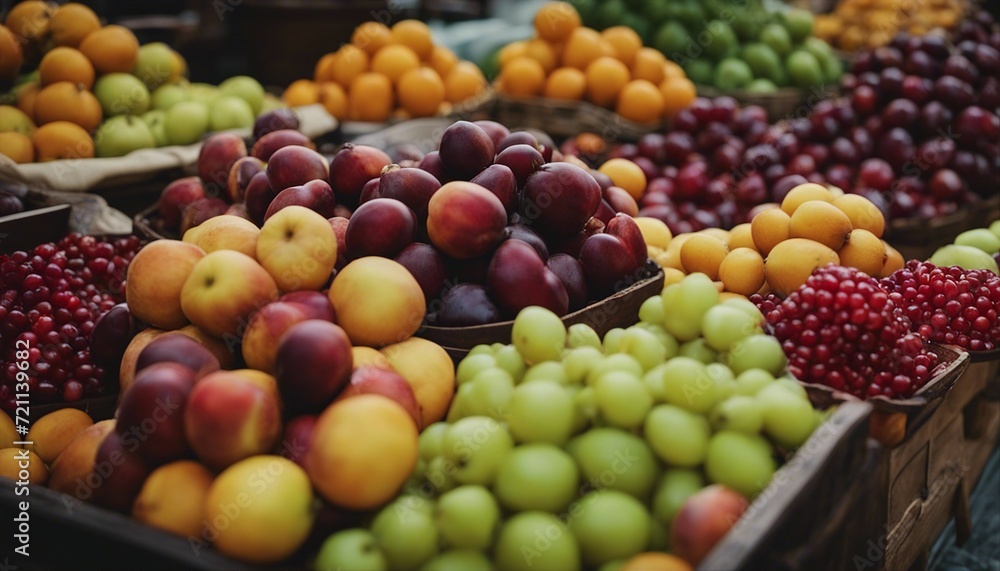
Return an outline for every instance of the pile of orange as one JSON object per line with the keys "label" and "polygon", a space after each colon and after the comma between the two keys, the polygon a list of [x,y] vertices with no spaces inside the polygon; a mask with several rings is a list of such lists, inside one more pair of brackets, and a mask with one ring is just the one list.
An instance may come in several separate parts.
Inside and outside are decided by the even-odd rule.
{"label": "pile of orange", "polygon": [[950,29],[963,19],[964,3],[960,0],[841,0],[830,14],[816,15],[814,25],[815,34],[833,46],[849,52],[867,47],[872,48],[887,44],[897,33],[904,32],[917,36],[926,34],[935,28]]}
{"label": "pile of orange", "polygon": [[431,116],[446,113],[452,105],[465,101],[483,92],[487,87],[486,79],[477,66],[467,61],[460,61],[450,49],[434,43],[428,26],[418,20],[402,20],[390,28],[378,22],[366,22],[355,29],[350,42],[336,51],[325,55],[316,64],[313,78],[297,80],[287,87],[281,99],[291,107],[320,103],[337,119],[373,122],[384,122],[392,116],[402,118]]}
{"label": "pile of orange", "polygon": [[514,42],[502,48],[498,55],[500,73],[496,84],[499,92],[514,97],[544,97],[563,100],[586,100],[603,107],[612,108],[622,117],[640,123],[655,123],[688,106],[696,97],[695,87],[677,64],[669,61],[657,50],[643,46],[641,38],[633,29],[617,25],[601,32],[582,26],[579,14],[571,4],[564,2],[549,2],[537,12],[534,21],[536,38]]}

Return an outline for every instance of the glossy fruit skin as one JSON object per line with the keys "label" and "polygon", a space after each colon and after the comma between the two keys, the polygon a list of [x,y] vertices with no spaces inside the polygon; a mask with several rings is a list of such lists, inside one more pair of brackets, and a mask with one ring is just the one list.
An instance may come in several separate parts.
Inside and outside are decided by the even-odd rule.
{"label": "glossy fruit skin", "polygon": [[547,268],[535,250],[528,244],[516,239],[510,239],[505,241],[498,247],[491,260],[487,272],[487,287],[491,296],[506,316],[514,317],[522,308],[534,305],[546,308],[559,315],[567,313],[569,306],[569,298],[565,287],[557,275]]}
{"label": "glossy fruit skin", "polygon": [[541,167],[529,177],[523,189],[524,195],[520,210],[523,219],[530,222],[538,231],[554,238],[564,238],[582,230],[584,226],[600,205],[601,191],[597,181],[588,173],[577,166],[566,163],[549,163]]}

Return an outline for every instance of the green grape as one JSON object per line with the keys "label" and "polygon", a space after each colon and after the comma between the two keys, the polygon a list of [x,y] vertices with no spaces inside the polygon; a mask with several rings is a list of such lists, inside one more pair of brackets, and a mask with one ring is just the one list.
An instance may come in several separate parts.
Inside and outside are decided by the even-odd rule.
{"label": "green grape", "polygon": [[634,326],[639,327],[653,334],[661,343],[665,350],[665,354],[664,359],[670,359],[677,355],[679,349],[679,345],[676,339],[661,325],[652,325],[640,323]]}
{"label": "green grape", "polygon": [[453,423],[462,418],[468,415],[466,411],[467,406],[471,398],[470,394],[472,389],[471,383],[467,382],[458,386],[447,414],[446,422]]}
{"label": "green grape", "polygon": [[572,430],[574,410],[572,395],[562,385],[549,381],[537,381],[523,384],[517,386],[510,404],[510,415],[508,421],[511,433],[518,442],[542,442],[561,445],[569,439]]}
{"label": "green grape", "polygon": [[664,309],[662,296],[652,296],[645,301],[640,307],[638,314],[640,320],[646,323],[651,324],[662,325],[664,318]]}
{"label": "green grape", "polygon": [[696,413],[706,413],[716,402],[715,382],[709,376],[705,365],[698,361],[687,357],[679,356],[668,361],[663,371],[663,393],[667,403],[678,406]]}
{"label": "green grape", "polygon": [[697,338],[700,333],[700,322],[691,322],[685,315],[681,315],[679,309],[683,303],[682,291],[678,282],[665,287],[661,295],[664,313],[663,326],[675,339],[685,341]]}
{"label": "green grape", "polygon": [[709,442],[705,466],[706,475],[711,482],[723,484],[749,498],[753,498],[767,486],[777,468],[769,443],[761,436],[729,431],[722,431],[715,434]]}
{"label": "green grape", "polygon": [[493,354],[480,354],[474,355],[467,355],[458,365],[456,369],[456,382],[459,386],[473,379],[478,372],[496,367],[497,363]]}
{"label": "green grape", "polygon": [[441,553],[425,564],[420,571],[493,571],[494,568],[489,558],[484,554],[480,552],[472,550],[452,550]]}
{"label": "green grape", "polygon": [[726,364],[738,375],[747,370],[754,368],[763,369],[776,376],[785,370],[787,362],[779,341],[775,338],[764,334],[759,334],[747,337],[733,344],[725,357]]}
{"label": "green grape", "polygon": [[640,377],[644,374],[644,370],[642,366],[635,357],[622,353],[616,353],[607,356],[601,361],[597,363],[592,367],[585,380],[588,386],[593,386],[600,377],[605,373],[615,371],[628,372]]}
{"label": "green grape", "polygon": [[572,384],[579,384],[583,382],[587,375],[593,367],[604,359],[603,353],[598,349],[588,346],[584,346],[578,348],[569,350],[563,357],[563,366],[565,375],[568,382]]}
{"label": "green grape", "polygon": [[444,436],[449,426],[446,422],[437,422],[429,425],[421,432],[418,439],[418,443],[420,458],[426,461],[429,461],[442,454],[442,447]]}
{"label": "green grape", "polygon": [[643,377],[643,382],[655,404],[666,402],[666,396],[664,390],[663,373],[667,368],[665,363],[655,367],[646,373]]}
{"label": "green grape", "polygon": [[441,495],[435,511],[435,519],[443,544],[448,547],[459,549],[486,550],[492,546],[494,532],[501,521],[500,509],[495,498],[486,487],[475,485],[467,485],[455,488]]}
{"label": "green grape", "polygon": [[727,366],[721,363],[711,363],[706,366],[706,374],[713,380],[715,399],[717,403],[735,394],[736,388],[735,376]]}
{"label": "green grape", "polygon": [[648,499],[660,470],[656,459],[650,447],[642,438],[619,429],[602,427],[592,429],[574,438],[566,448],[579,465],[586,486],[590,488],[617,490],[629,494],[643,502]]}
{"label": "green grape", "polygon": [[656,489],[652,502],[653,517],[660,523],[668,528],[672,527],[674,519],[687,499],[706,486],[700,472],[696,470],[677,468],[670,468],[665,471]]}
{"label": "green grape", "polygon": [[598,406],[601,416],[608,425],[625,429],[630,429],[640,426],[653,404],[652,398],[639,377],[626,372],[614,371],[603,374],[594,386]]}
{"label": "green grape", "polygon": [[695,273],[687,276],[679,282],[666,288],[663,293],[664,321],[663,326],[681,342],[691,341],[700,335],[702,318],[705,313],[719,302],[719,293],[714,283],[705,274]]}
{"label": "green grape", "polygon": [[644,370],[648,370],[664,362],[666,355],[666,349],[653,333],[637,327],[631,327],[623,334],[619,345],[618,352],[631,355],[637,359]]}
{"label": "green grape", "polygon": [[470,388],[464,404],[464,411],[466,416],[489,416],[499,420],[504,420],[509,411],[509,405],[512,398],[515,386],[512,377],[504,370],[497,367],[481,371],[472,381],[467,384]]}
{"label": "green grape", "polygon": [[736,394],[751,396],[756,395],[761,389],[774,383],[775,379],[771,373],[762,369],[757,368],[753,368],[742,372],[736,377]]}
{"label": "green grape", "polygon": [[494,343],[490,345],[491,349],[495,352],[500,349],[506,346],[504,343],[496,342],[494,342]]}
{"label": "green grape", "polygon": [[456,482],[463,484],[491,485],[499,465],[515,444],[507,428],[493,418],[481,416],[470,416],[462,419],[451,425],[445,435],[443,444],[444,458],[452,462],[455,466],[452,476]]}
{"label": "green grape", "polygon": [[502,526],[497,539],[494,551],[494,561],[499,571],[537,571],[544,570],[579,571],[581,567],[579,548],[575,537],[556,516],[548,513],[535,511],[519,513],[509,518]]}
{"label": "green grape", "polygon": [[378,547],[375,537],[370,531],[363,529],[346,529],[330,535],[322,544],[312,568],[316,571],[388,571],[389,567],[385,557]]}
{"label": "green grape", "polygon": [[424,479],[432,486],[435,493],[440,494],[455,488],[458,484],[454,478],[454,474],[459,469],[456,463],[442,456],[438,456],[429,461],[425,470]]}
{"label": "green grape", "polygon": [[644,425],[645,438],[659,458],[672,466],[681,467],[696,467],[704,461],[710,434],[710,428],[705,418],[673,405],[665,404],[654,407],[647,416]]}
{"label": "green grape", "polygon": [[526,369],[526,366],[521,355],[513,345],[506,345],[502,348],[497,350],[494,355],[497,365],[509,373],[517,384],[519,383]]}
{"label": "green grape", "polygon": [[613,328],[605,334],[603,347],[605,354],[609,354],[618,353],[621,341],[625,333],[625,329],[621,328]]}
{"label": "green grape", "polygon": [[755,304],[751,302],[747,299],[742,297],[734,297],[725,300],[720,303],[720,305],[737,309],[744,312],[753,319],[754,323],[763,326],[766,321],[765,317],[760,311]]}
{"label": "green grape", "polygon": [[703,338],[699,338],[683,343],[679,348],[678,355],[694,359],[699,361],[707,365],[718,361],[718,354],[711,348],[707,344]]}
{"label": "green grape", "polygon": [[573,392],[574,413],[572,433],[577,433],[585,428],[598,417],[598,409],[596,392],[593,387],[584,386]]}
{"label": "green grape", "polygon": [[600,337],[593,328],[586,324],[582,323],[578,323],[570,326],[568,330],[568,339],[567,346],[572,349],[586,346],[598,349],[603,349]]}
{"label": "green grape", "polygon": [[401,508],[397,502],[393,502],[382,509],[374,518],[371,525],[371,531],[390,569],[404,571],[415,570],[437,554],[439,537],[437,528],[431,515],[422,510],[414,510],[407,508]]}
{"label": "green grape", "polygon": [[759,434],[763,426],[763,419],[762,408],[754,397],[741,395],[737,395],[722,401],[713,409],[709,417],[713,429],[717,431],[724,430],[734,431],[749,434]]}
{"label": "green grape", "polygon": [[702,334],[708,347],[717,351],[726,351],[737,341],[753,334],[760,334],[762,330],[756,319],[740,309],[718,305],[706,311],[702,321]]}
{"label": "green grape", "polygon": [[562,513],[578,494],[580,473],[577,465],[569,454],[558,447],[550,444],[525,444],[517,447],[511,452],[500,466],[493,489],[499,502],[509,511],[529,511],[536,510],[554,513]]}
{"label": "green grape", "polygon": [[413,512],[419,512],[426,515],[433,516],[435,508],[435,503],[433,499],[428,499],[419,495],[411,493],[405,493],[398,496],[394,503],[394,508],[398,516],[402,518],[408,517]]}
{"label": "green grape", "polygon": [[755,397],[762,408],[764,431],[772,440],[785,447],[794,448],[804,443],[812,433],[817,425],[814,409],[808,400],[801,398],[776,382],[760,391]]}
{"label": "green grape", "polygon": [[565,325],[553,312],[538,306],[531,306],[521,310],[514,321],[511,334],[513,343],[526,362],[530,364],[546,361],[558,361],[566,345],[567,333]]}
{"label": "green grape", "polygon": [[795,379],[786,376],[776,379],[775,385],[779,386],[787,390],[793,394],[805,400],[809,398],[808,393],[802,383]]}
{"label": "green grape", "polygon": [[650,539],[649,515],[644,505],[630,495],[614,490],[601,490],[583,497],[579,502],[581,509],[579,514],[570,521],[570,528],[580,547],[584,563],[588,566],[595,567],[616,559],[628,558],[647,549]]}
{"label": "green grape", "polygon": [[564,385],[568,383],[563,364],[559,362],[552,361],[548,361],[531,366],[525,373],[522,379],[522,383],[541,380],[549,381]]}
{"label": "green grape", "polygon": [[494,354],[494,349],[491,345],[485,344],[480,344],[473,347],[469,352],[467,356],[472,356],[482,354],[493,356]]}

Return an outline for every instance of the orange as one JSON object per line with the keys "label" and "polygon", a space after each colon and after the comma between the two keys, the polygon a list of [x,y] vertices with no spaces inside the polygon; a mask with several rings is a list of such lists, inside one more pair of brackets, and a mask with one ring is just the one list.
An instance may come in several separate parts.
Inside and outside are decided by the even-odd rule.
{"label": "orange", "polygon": [[624,563],[619,569],[619,571],[691,571],[693,567],[684,560],[671,554],[655,552],[646,552],[635,555]]}
{"label": "orange", "polygon": [[667,59],[664,65],[664,70],[665,78],[685,78],[686,74],[681,66],[674,62]]}
{"label": "orange", "polygon": [[558,57],[555,48],[543,39],[533,39],[526,44],[525,51],[525,55],[539,62],[546,73],[551,73],[558,65]]}
{"label": "orange", "polygon": [[407,72],[401,77],[398,86],[398,95],[400,106],[404,109],[413,117],[433,116],[445,99],[445,86],[439,75],[432,68],[422,67]]}
{"label": "orange", "polygon": [[622,188],[628,192],[634,199],[638,200],[642,195],[645,190],[647,181],[644,173],[640,167],[633,162],[629,160],[621,158],[613,158],[601,165],[598,170],[610,177],[614,185]]}
{"label": "orange", "polygon": [[629,70],[624,63],[612,57],[600,57],[589,64],[586,68],[585,73],[588,99],[595,104],[603,106],[610,106],[616,101],[621,90],[630,80]]}
{"label": "orange", "polygon": [[108,25],[87,35],[78,48],[91,62],[98,73],[103,74],[118,72],[129,73],[134,66],[137,58],[139,44],[134,34],[126,28],[116,25]]}
{"label": "orange", "polygon": [[314,104],[319,102],[320,93],[318,84],[313,81],[305,79],[301,79],[293,82],[287,87],[282,95],[282,101],[290,107],[294,107]]}
{"label": "orange", "polygon": [[337,51],[333,62],[330,66],[330,79],[345,87],[349,86],[354,79],[363,73],[368,72],[369,62],[369,56],[362,49],[350,44],[346,44]]}
{"label": "orange", "polygon": [[18,73],[23,62],[23,55],[19,40],[9,29],[4,26],[0,26],[0,80],[11,80],[17,77]]}
{"label": "orange", "polygon": [[[367,72],[355,78],[350,87],[348,95],[349,107],[349,116],[354,120],[373,122],[383,122],[387,120],[394,108],[394,97],[392,83],[388,77],[380,73]],[[395,46],[387,46],[384,50]]]}
{"label": "orange", "polygon": [[448,102],[457,103],[477,95],[487,88],[487,82],[480,69],[473,63],[466,61],[459,61],[444,80],[445,84],[445,97]]}
{"label": "orange", "polygon": [[41,162],[52,160],[75,158],[92,158],[94,154],[94,143],[88,133],[78,125],[65,121],[57,121],[40,126],[31,138],[37,153],[36,159]]}
{"label": "orange", "polygon": [[19,3],[15,3],[8,13],[4,23],[7,28],[16,35],[31,41],[41,41],[47,36],[51,17],[54,9],[54,5],[40,0],[28,0]]}
{"label": "orange", "polygon": [[625,118],[640,123],[654,123],[660,121],[663,115],[664,103],[664,97],[658,88],[648,81],[639,79],[631,81],[622,89],[617,101],[616,112]]}
{"label": "orange", "polygon": [[687,107],[695,100],[697,96],[696,89],[693,83],[685,77],[672,77],[664,80],[659,86],[659,90],[663,97],[664,104],[663,111],[665,116],[670,117],[674,116],[678,111]]}
{"label": "orange", "polygon": [[323,82],[319,84],[319,101],[330,114],[339,120],[343,120],[347,118],[348,112],[348,101],[346,92],[340,85],[334,82]]}
{"label": "orange", "polygon": [[399,22],[392,26],[391,31],[391,35],[393,43],[399,44],[410,48],[422,60],[426,60],[430,58],[433,51],[434,45],[430,29],[427,25],[418,20],[408,19]]}
{"label": "orange", "polygon": [[636,55],[643,46],[642,40],[636,32],[627,26],[615,26],[610,28],[605,29],[601,34],[612,46],[616,52],[614,57],[626,65],[632,65]]}
{"label": "orange", "polygon": [[392,40],[392,34],[389,28],[379,22],[373,21],[369,21],[358,26],[354,31],[351,38],[351,43],[356,46],[362,49],[370,56],[374,55],[380,49],[385,46],[390,44]]}
{"label": "orange", "polygon": [[554,71],[547,79],[543,94],[546,98],[569,100],[579,100],[583,98],[586,88],[586,78],[584,73],[576,68],[566,67],[562,67]]}
{"label": "orange", "polygon": [[441,78],[446,77],[455,66],[458,61],[457,56],[449,49],[443,46],[435,46],[429,61],[430,66],[434,69]]}
{"label": "orange", "polygon": [[575,29],[579,28],[581,21],[580,15],[570,3],[556,1],[547,3],[538,10],[534,19],[534,27],[539,37],[549,42],[558,43],[566,40]]}
{"label": "orange", "polygon": [[8,157],[16,163],[20,164],[29,163],[34,161],[34,148],[31,139],[22,133],[12,132],[0,133],[0,155],[4,155]]}
{"label": "orange", "polygon": [[545,70],[537,61],[526,56],[520,56],[508,63],[501,71],[499,78],[503,92],[509,95],[517,97],[530,97],[540,95],[544,87],[545,81]]}
{"label": "orange", "polygon": [[664,66],[667,60],[659,51],[651,48],[644,47],[637,51],[631,70],[633,79],[644,79],[651,82],[655,85],[659,85],[665,78],[665,71]]}
{"label": "orange", "polygon": [[36,97],[41,88],[39,83],[36,81],[24,85],[17,91],[17,107],[30,118],[35,122],[35,115],[34,113]]}
{"label": "orange", "polygon": [[515,41],[501,48],[498,53],[497,58],[498,63],[501,68],[506,65],[515,58],[518,57],[527,55],[527,51],[528,41]]}
{"label": "orange", "polygon": [[42,59],[39,66],[39,77],[42,87],[61,81],[67,81],[77,84],[81,84],[88,89],[92,88],[95,77],[95,71],[89,60],[78,50],[68,47],[57,47],[48,52]]}
{"label": "orange", "polygon": [[71,2],[56,8],[51,17],[49,24],[50,38],[55,46],[78,47],[86,36],[100,28],[100,22],[96,14],[88,7],[79,3]]}
{"label": "orange", "polygon": [[393,44],[380,49],[371,60],[370,71],[384,75],[394,83],[406,72],[420,67],[420,60],[417,54],[410,48],[404,45]]}
{"label": "orange", "polygon": [[100,103],[92,93],[81,86],[68,82],[57,82],[42,89],[37,95],[34,110],[38,125],[58,121],[68,121],[76,124],[88,131],[96,129],[99,125],[103,114]]}
{"label": "orange", "polygon": [[336,59],[336,52],[331,52],[322,56],[317,62],[314,68],[313,80],[318,83],[320,82],[333,81],[332,76],[332,66]]}
{"label": "orange", "polygon": [[605,55],[613,55],[614,49],[599,33],[592,29],[580,27],[573,30],[566,42],[563,52],[563,65],[583,70],[592,62]]}

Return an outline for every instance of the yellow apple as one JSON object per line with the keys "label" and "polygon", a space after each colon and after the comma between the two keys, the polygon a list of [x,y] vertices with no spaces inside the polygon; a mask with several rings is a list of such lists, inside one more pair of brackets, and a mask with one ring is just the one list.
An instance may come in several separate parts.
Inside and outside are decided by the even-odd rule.
{"label": "yellow apple", "polygon": [[246,325],[250,315],[259,308],[277,299],[278,291],[273,279],[253,258],[233,250],[218,250],[204,256],[193,268],[181,291],[181,306],[186,317],[203,331],[220,338],[237,337]]}
{"label": "yellow apple", "polygon": [[419,405],[421,410],[421,429],[433,423],[444,419],[455,390],[455,371],[453,361],[445,350],[434,342],[421,338],[413,337],[402,342],[382,348],[382,353],[388,360],[392,368],[409,382]]}
{"label": "yellow apple", "polygon": [[126,301],[133,316],[137,319],[160,329],[171,330],[184,326],[188,321],[181,307],[181,291],[194,266],[205,256],[205,252],[198,246],[177,240],[157,240],[143,247],[129,264],[126,277]]}
{"label": "yellow apple", "polygon": [[426,304],[422,289],[410,272],[401,264],[386,258],[371,256],[352,261],[336,274],[328,294],[337,314],[337,322],[348,334],[353,345],[380,347],[405,340],[416,332],[424,319]]}
{"label": "yellow apple", "polygon": [[370,347],[360,346],[355,346],[351,349],[353,361],[352,369],[356,370],[364,366],[373,366],[392,369],[391,365],[386,357],[380,351]]}
{"label": "yellow apple", "polygon": [[257,258],[274,279],[280,290],[285,292],[303,290],[318,290],[326,284],[333,270],[337,257],[337,242],[332,226],[323,216],[303,206],[293,205],[283,208],[266,220],[262,228],[257,243]]}
{"label": "yellow apple", "polygon": [[190,460],[180,460],[161,466],[150,473],[132,507],[132,516],[140,522],[184,537],[197,536],[201,533],[205,518],[205,499],[214,478],[213,473],[200,463]]}
{"label": "yellow apple", "polygon": [[183,237],[183,241],[197,245],[207,253],[219,250],[236,250],[256,259],[257,241],[261,231],[257,226],[248,220],[234,215],[219,215],[211,218],[199,225],[188,230]]}

